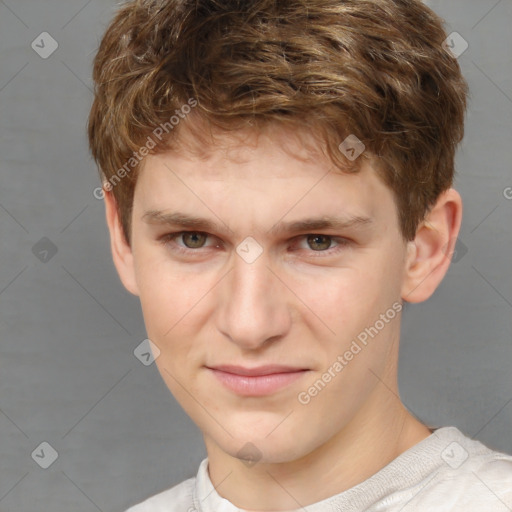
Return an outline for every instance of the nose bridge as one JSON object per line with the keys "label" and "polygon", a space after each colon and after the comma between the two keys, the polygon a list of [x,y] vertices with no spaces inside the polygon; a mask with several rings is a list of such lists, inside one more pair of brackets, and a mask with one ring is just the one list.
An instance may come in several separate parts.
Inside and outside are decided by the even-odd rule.
{"label": "nose bridge", "polygon": [[264,254],[253,261],[247,260],[238,254],[234,256],[233,268],[224,284],[223,291],[223,298],[219,306],[221,308],[219,329],[235,343],[244,348],[255,349],[270,339],[283,334],[289,326],[289,321],[286,302],[281,289],[276,284],[276,278],[267,266],[269,262]]}

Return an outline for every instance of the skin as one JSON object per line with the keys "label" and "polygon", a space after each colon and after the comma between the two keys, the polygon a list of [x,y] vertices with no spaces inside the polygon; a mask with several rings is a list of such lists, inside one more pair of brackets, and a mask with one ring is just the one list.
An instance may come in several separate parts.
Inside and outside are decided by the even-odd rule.
{"label": "skin", "polygon": [[[386,324],[307,405],[298,400],[299,393],[309,389],[366,328],[373,325],[394,303],[424,301],[431,296],[447,271],[461,221],[462,205],[460,196],[453,188],[443,193],[419,227],[414,241],[402,239],[393,192],[381,181],[368,159],[357,174],[345,174],[334,168],[311,135],[303,132],[304,145],[287,129],[271,126],[265,132],[221,135],[216,145],[202,155],[182,150],[147,157],[135,189],[130,247],[123,237],[114,198],[108,191],[104,196],[114,262],[124,286],[140,299],[148,336],[162,352],[155,361],[168,388],[203,433],[209,460],[209,475],[218,493],[243,510],[294,510],[330,497],[361,483],[432,432],[408,411],[399,398],[397,379],[400,314]],[[257,397],[239,396],[222,385],[205,366],[236,364],[252,367],[274,363],[309,369],[298,380],[273,394]],[[178,212],[208,219],[218,225],[205,237],[184,236],[162,242],[164,235],[194,229],[142,219],[147,211]],[[346,227],[296,232],[270,232],[275,224],[325,216],[362,217],[372,220]],[[236,247],[250,235],[264,250],[254,262],[248,263],[236,253]],[[236,454],[249,442],[257,447],[259,460],[250,466]]]}

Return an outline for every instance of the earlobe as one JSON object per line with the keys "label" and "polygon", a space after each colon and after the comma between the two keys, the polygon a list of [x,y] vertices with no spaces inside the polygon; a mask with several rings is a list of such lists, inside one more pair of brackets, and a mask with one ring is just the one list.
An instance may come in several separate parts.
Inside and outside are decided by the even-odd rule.
{"label": "earlobe", "polygon": [[439,285],[448,270],[460,228],[462,216],[462,200],[458,192],[452,188],[442,193],[435,204],[418,227],[415,239],[408,243],[408,252],[404,280],[402,288],[402,299],[408,302],[415,303],[427,300],[434,292]]}
{"label": "earlobe", "polygon": [[126,240],[121,226],[115,198],[111,191],[104,190],[104,197],[106,212],[106,219],[110,235],[112,256],[114,264],[122,283],[129,292],[138,296],[139,292],[135,276],[135,269],[132,249]]}

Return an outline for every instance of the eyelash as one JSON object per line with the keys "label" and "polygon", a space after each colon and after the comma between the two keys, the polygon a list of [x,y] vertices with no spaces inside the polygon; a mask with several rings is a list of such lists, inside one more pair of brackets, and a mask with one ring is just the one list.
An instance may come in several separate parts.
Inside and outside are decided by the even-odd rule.
{"label": "eyelash", "polygon": [[[169,247],[174,251],[181,254],[192,255],[199,255],[202,249],[214,247],[218,247],[218,245],[207,247],[202,247],[195,249],[188,248],[175,244],[171,247],[171,243],[173,242],[182,235],[189,234],[198,234],[205,235],[210,238],[214,236],[207,233],[198,231],[180,231],[164,235],[158,239],[165,247]],[[295,238],[306,239],[310,236],[321,236],[329,238],[338,244],[336,247],[327,249],[322,251],[306,250],[314,257],[322,257],[322,255],[326,255],[331,256],[337,253],[352,243],[350,239],[317,233],[309,233]]]}

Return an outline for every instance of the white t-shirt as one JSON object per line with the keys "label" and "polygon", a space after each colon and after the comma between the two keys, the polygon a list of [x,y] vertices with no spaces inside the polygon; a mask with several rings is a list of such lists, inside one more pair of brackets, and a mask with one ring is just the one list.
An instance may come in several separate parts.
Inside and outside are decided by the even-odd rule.
{"label": "white t-shirt", "polygon": [[[446,426],[435,430],[432,434],[404,452],[374,475],[357,485],[339,494],[297,510],[304,512],[461,512],[512,512],[512,456],[492,450],[481,443],[466,436],[454,426]],[[208,474],[208,458],[201,462],[196,478],[186,480],[172,488],[156,495],[131,508],[125,512],[244,512],[219,495],[214,488]]]}

